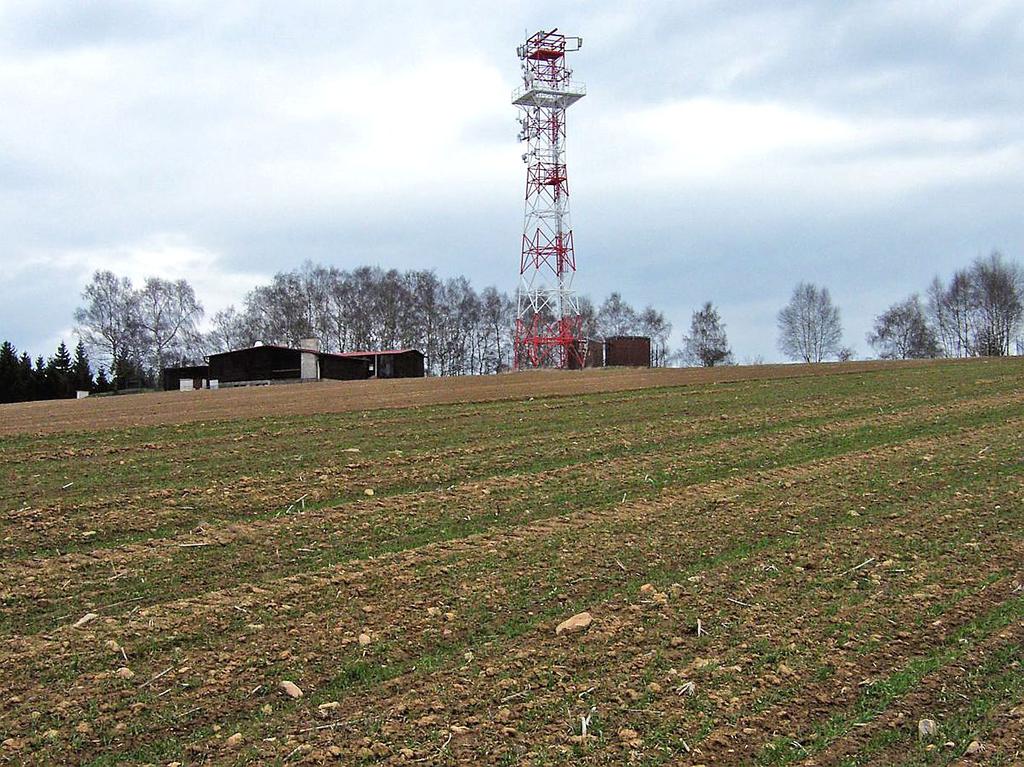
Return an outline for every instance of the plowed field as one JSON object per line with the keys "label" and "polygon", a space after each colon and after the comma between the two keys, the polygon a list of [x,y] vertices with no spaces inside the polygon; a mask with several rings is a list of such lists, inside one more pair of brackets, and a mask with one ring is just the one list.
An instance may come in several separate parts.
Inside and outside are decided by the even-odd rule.
{"label": "plowed field", "polygon": [[[51,764],[734,765],[1019,764],[1024,753],[1024,361],[1009,360],[901,365],[787,366],[707,371],[604,371],[449,380],[337,383],[0,407],[0,763]],[[592,623],[582,632],[555,634],[558,623],[586,611]],[[920,735],[922,719],[933,721],[935,733]]]}

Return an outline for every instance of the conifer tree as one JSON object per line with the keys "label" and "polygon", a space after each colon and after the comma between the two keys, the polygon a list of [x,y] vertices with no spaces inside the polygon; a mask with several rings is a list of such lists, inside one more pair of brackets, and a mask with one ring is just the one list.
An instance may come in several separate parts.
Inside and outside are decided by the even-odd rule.
{"label": "conifer tree", "polygon": [[19,384],[18,401],[23,401],[35,399],[34,373],[32,365],[32,361],[28,353],[24,352],[21,356],[19,362]]}
{"label": "conifer tree", "polygon": [[120,391],[128,388],[138,381],[138,369],[126,352],[118,356],[114,361],[112,368],[112,386],[115,391]]}
{"label": "conifer tree", "polygon": [[95,391],[98,393],[105,393],[111,391],[111,385],[104,367],[100,366],[97,373],[95,385]]}
{"label": "conifer tree", "polygon": [[94,388],[93,376],[91,370],[88,356],[83,342],[80,340],[76,347],[74,360],[72,364],[71,373],[72,386],[75,391],[90,391]]}
{"label": "conifer tree", "polygon": [[73,395],[71,387],[71,370],[72,366],[71,357],[66,345],[62,339],[54,355],[49,361],[47,367],[47,377],[49,382],[50,398],[66,398]]}
{"label": "conifer tree", "polygon": [[19,401],[19,389],[20,367],[16,349],[9,341],[4,341],[0,348],[0,402],[7,403]]}
{"label": "conifer tree", "polygon": [[684,355],[688,361],[695,362],[706,368],[721,364],[730,364],[732,355],[720,315],[711,302],[706,302],[700,311],[693,312],[690,335],[684,337]]}
{"label": "conifer tree", "polygon": [[52,397],[51,390],[51,382],[47,372],[47,366],[41,354],[36,358],[34,368],[32,372],[32,387],[30,399],[33,400],[48,399]]}

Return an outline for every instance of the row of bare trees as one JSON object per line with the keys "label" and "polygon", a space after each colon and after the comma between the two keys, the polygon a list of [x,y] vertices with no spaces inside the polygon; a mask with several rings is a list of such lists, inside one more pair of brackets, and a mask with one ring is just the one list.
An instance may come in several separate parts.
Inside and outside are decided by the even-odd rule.
{"label": "row of bare trees", "polygon": [[947,282],[936,276],[929,287],[924,302],[915,294],[893,305],[877,318],[867,340],[882,358],[897,359],[940,357],[1001,356],[1024,352],[1021,333],[1024,328],[1024,268],[994,251],[990,256],[976,259],[970,266],[957,270]]}
{"label": "row of bare trees", "polygon": [[306,338],[316,338],[325,352],[417,348],[424,352],[432,375],[452,375],[494,372],[509,360],[514,309],[508,297],[491,286],[478,293],[464,277],[442,280],[434,272],[385,270],[377,267],[360,267],[350,271],[306,262],[299,270],[277,273],[268,284],[256,287],[245,296],[240,309],[233,306],[214,314],[205,350],[212,353],[245,347],[258,341],[291,346]]}
{"label": "row of bare trees", "polygon": [[[208,348],[212,352],[247,346],[258,340],[269,343],[294,344],[303,338],[315,337],[326,351],[339,351],[417,348],[425,353],[429,372],[434,375],[486,374],[508,368],[511,364],[515,307],[512,298],[492,286],[477,292],[464,277],[442,280],[432,271],[397,271],[365,266],[349,271],[307,262],[300,269],[276,274],[269,284],[257,287],[246,296],[241,309],[231,307],[214,315]],[[600,338],[612,335],[637,334],[651,335],[658,359],[664,361],[671,328],[664,315],[650,306],[638,312],[615,292],[597,308],[586,297],[580,301],[585,336]]]}
{"label": "row of bare trees", "polygon": [[[926,304],[916,294],[894,304],[876,318],[867,341],[882,359],[984,356],[1001,356],[1024,353],[1024,269],[997,251],[954,273],[947,283],[936,275],[928,290]],[[788,303],[777,315],[779,349],[790,359],[812,363],[831,358],[846,360],[853,356],[852,348],[842,346],[842,327],[839,308],[834,304],[827,288],[802,281],[796,286]],[[690,333],[684,336],[681,357],[684,363],[708,366],[732,363],[732,355],[721,319],[716,308],[709,302],[692,315]]]}
{"label": "row of bare trees", "polygon": [[[916,293],[894,304],[876,318],[866,340],[882,359],[903,359],[944,357],[999,356],[1024,353],[1024,271],[1018,263],[994,251],[990,256],[977,258],[967,267],[957,270],[947,282],[936,276],[929,287],[925,303]],[[842,331],[838,308],[833,305],[827,289],[801,282],[795,290],[790,302],[778,315],[780,349],[792,359],[817,362],[832,356],[840,359],[849,358],[853,352],[841,346]]]}
{"label": "row of bare trees", "polygon": [[657,367],[669,365],[674,357],[669,348],[672,325],[661,312],[650,305],[638,311],[625,301],[618,292],[614,292],[597,307],[585,297],[580,300],[580,308],[583,321],[582,334],[587,337],[602,340],[614,336],[648,336],[651,340],[652,365]]}
{"label": "row of bare trees", "polygon": [[[795,288],[788,303],[777,315],[779,349],[790,359],[810,363],[818,363],[833,357],[845,361],[852,357],[854,351],[841,345],[842,329],[839,309],[833,304],[828,288],[801,281]],[[683,364],[709,367],[735,364],[723,321],[717,309],[711,302],[707,302],[692,315],[689,333],[683,336],[683,345],[677,356]]]}
{"label": "row of bare trees", "polygon": [[[203,309],[190,285],[184,280],[172,282],[151,277],[137,290],[129,279],[98,271],[83,293],[84,305],[75,313],[80,335],[98,357],[111,362],[129,360],[136,365],[143,382],[165,366],[199,361],[208,354],[250,346],[256,342],[293,345],[306,338],[317,338],[325,352],[417,348],[425,353],[431,375],[454,375],[494,373],[510,366],[515,310],[511,297],[491,286],[477,292],[465,278],[440,279],[433,271],[398,271],[365,266],[349,271],[307,262],[297,269],[276,274],[267,284],[256,287],[236,306],[216,312],[201,333]],[[597,307],[587,298],[581,299],[584,333],[593,338],[630,334],[651,336],[656,364],[666,363],[671,324],[655,308],[635,309],[615,292]]]}
{"label": "row of bare trees", "polygon": [[988,257],[976,259],[969,267],[956,271],[946,284],[937,276],[927,290],[927,311],[937,346],[946,357],[1003,356],[1013,353],[1019,343],[1024,313],[1024,271],[1018,263],[995,251]]}

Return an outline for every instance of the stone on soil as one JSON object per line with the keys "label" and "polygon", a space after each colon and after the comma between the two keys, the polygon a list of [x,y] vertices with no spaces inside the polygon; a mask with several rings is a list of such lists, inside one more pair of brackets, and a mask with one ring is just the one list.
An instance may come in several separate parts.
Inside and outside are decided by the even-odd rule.
{"label": "stone on soil", "polygon": [[932,738],[938,735],[939,728],[937,722],[934,720],[925,718],[920,720],[918,724],[918,733],[919,739],[923,740]]}
{"label": "stone on soil", "polygon": [[89,612],[79,619],[78,621],[73,624],[73,628],[78,628],[82,627],[86,625],[94,620],[99,617],[96,613]]}
{"label": "stone on soil", "polygon": [[280,686],[283,692],[293,699],[297,699],[303,697],[303,691],[294,683],[286,680],[281,682]]}
{"label": "stone on soil", "polygon": [[592,623],[593,619],[589,612],[583,612],[573,616],[559,624],[556,628],[556,635],[579,633],[588,629]]}

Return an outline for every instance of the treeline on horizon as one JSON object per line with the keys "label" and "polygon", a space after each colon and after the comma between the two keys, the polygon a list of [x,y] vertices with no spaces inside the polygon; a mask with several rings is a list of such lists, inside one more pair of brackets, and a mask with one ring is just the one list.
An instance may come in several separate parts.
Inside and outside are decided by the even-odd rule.
{"label": "treeline on horizon", "polygon": [[[1001,356],[1024,353],[1024,268],[996,251],[988,256],[975,259],[968,267],[957,270],[946,283],[937,275],[929,285],[923,302],[917,292],[894,304],[877,317],[865,339],[881,359],[918,359],[942,357]],[[840,310],[833,302],[827,287],[801,282],[795,287],[790,302],[777,313],[778,347],[789,359],[811,363],[832,359],[843,361],[854,358],[855,351],[844,345]],[[706,366],[732,363],[732,354],[721,318],[711,301],[693,314],[689,334],[684,336],[683,361]]]}
{"label": "treeline on horizon", "polygon": [[[72,356],[63,340],[50,358],[32,357],[6,340],[0,347],[0,402],[74,397],[76,391],[102,392],[156,387],[163,367],[200,363],[207,355],[262,343],[291,345],[315,336],[325,351],[348,351],[413,347],[425,352],[430,375],[488,374],[507,369],[511,364],[514,299],[491,286],[477,292],[465,277],[442,280],[431,271],[398,271],[366,266],[347,271],[306,262],[300,269],[275,274],[271,281],[248,292],[239,306],[215,312],[206,329],[199,328],[205,312],[189,281],[148,278],[140,288],[108,271],[97,271],[82,293],[83,305],[74,313],[79,341]],[[879,314],[866,340],[882,359],[1010,355],[1024,353],[1024,272],[1018,263],[995,252],[955,272],[947,282],[936,276],[922,298],[916,293]],[[635,309],[614,292],[598,306],[584,296],[580,301],[584,336],[600,340],[615,335],[651,336],[654,364],[733,365],[733,356],[721,317],[710,301],[694,312],[680,349],[670,350],[671,323],[656,308]],[[777,316],[779,349],[790,359],[808,362],[852,358],[854,351],[843,345],[840,313],[826,288],[801,282]],[[101,363],[94,371],[89,356]]]}
{"label": "treeline on horizon", "polygon": [[[330,352],[416,348],[424,352],[430,375],[492,374],[509,368],[512,361],[512,336],[516,313],[514,298],[492,286],[477,291],[464,276],[442,280],[432,271],[398,271],[366,266],[347,271],[306,262],[300,269],[276,274],[269,284],[255,288],[246,295],[239,309],[233,306],[214,314],[205,344],[206,354],[251,346],[255,341],[292,345],[304,338],[317,338],[322,349]],[[665,363],[672,327],[663,314],[650,306],[638,311],[614,292],[597,307],[588,297],[579,297],[585,337],[601,339],[615,335],[650,335],[659,365]]]}
{"label": "treeline on horizon", "polygon": [[[365,266],[348,271],[307,262],[298,269],[275,274],[271,281],[248,292],[239,305],[216,312],[203,329],[204,309],[189,281],[149,278],[139,287],[109,271],[97,271],[82,292],[82,305],[75,311],[76,331],[85,350],[103,364],[90,392],[157,387],[165,367],[202,363],[207,355],[251,346],[257,342],[292,346],[307,338],[317,338],[325,352],[417,348],[426,354],[429,375],[489,374],[510,368],[512,356],[512,335],[516,311],[512,297],[491,286],[477,292],[464,276],[443,280],[431,271],[398,271]],[[613,335],[650,335],[655,364],[666,364],[672,325],[652,306],[638,311],[614,292],[598,306],[586,297],[580,297],[584,336],[601,339]],[[22,385],[17,372],[9,382],[0,368],[0,402],[75,396],[75,389]]]}

